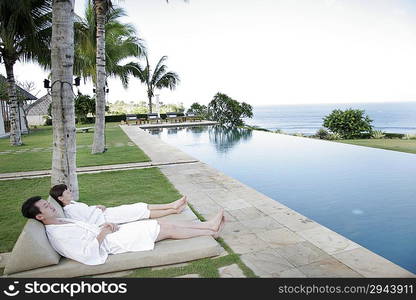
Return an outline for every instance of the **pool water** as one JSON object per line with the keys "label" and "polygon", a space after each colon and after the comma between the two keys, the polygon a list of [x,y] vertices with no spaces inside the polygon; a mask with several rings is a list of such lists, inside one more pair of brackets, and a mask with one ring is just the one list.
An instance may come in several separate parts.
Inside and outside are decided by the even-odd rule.
{"label": "pool water", "polygon": [[405,153],[272,133],[242,129],[228,129],[217,126],[204,127],[168,128],[148,131],[166,142],[253,188],[380,255],[416,274],[416,155]]}

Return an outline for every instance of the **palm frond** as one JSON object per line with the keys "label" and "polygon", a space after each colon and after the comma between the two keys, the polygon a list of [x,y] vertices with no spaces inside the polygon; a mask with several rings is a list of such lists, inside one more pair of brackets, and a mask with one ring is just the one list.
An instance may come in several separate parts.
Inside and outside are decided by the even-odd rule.
{"label": "palm frond", "polygon": [[[119,77],[124,87],[128,82],[128,76],[133,73],[130,71],[125,72],[125,65],[119,64],[125,59],[131,57],[140,57],[146,50],[143,40],[137,37],[136,31],[133,25],[128,23],[122,23],[119,19],[126,15],[125,10],[118,7],[114,7],[106,13],[105,35],[106,73],[110,76]],[[90,0],[83,15],[76,18],[75,31],[75,52],[74,71],[76,74],[85,78],[91,78],[95,83],[96,71],[96,23],[95,12],[93,3]]]}

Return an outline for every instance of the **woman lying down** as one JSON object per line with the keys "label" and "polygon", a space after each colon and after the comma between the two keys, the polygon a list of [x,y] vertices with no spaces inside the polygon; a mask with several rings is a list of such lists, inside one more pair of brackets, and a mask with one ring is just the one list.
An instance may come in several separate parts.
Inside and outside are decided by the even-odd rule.
{"label": "woman lying down", "polygon": [[[158,209],[152,214],[151,206],[141,215],[150,219],[137,220],[122,224],[110,223],[106,217],[96,217],[80,220],[60,217],[56,208],[46,200],[38,196],[27,199],[22,206],[22,216],[40,221],[45,225],[46,233],[53,248],[63,256],[88,265],[97,265],[105,262],[109,254],[116,254],[134,251],[140,251],[153,250],[155,242],[166,239],[185,239],[200,236],[211,236],[217,238],[224,225],[224,213],[222,208],[213,219],[203,222],[181,222],[162,220],[155,220],[159,214]],[[173,202],[176,206],[182,207],[177,213],[181,211],[186,203],[186,197]],[[141,213],[140,209],[135,213]]]}

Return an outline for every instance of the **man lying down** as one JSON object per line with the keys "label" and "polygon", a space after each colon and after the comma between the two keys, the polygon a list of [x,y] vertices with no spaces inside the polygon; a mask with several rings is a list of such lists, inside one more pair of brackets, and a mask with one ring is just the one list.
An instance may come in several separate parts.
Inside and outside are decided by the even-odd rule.
{"label": "man lying down", "polygon": [[136,251],[140,251],[153,250],[155,242],[166,239],[185,239],[200,236],[212,236],[216,239],[224,225],[224,216],[222,208],[213,219],[205,222],[193,222],[185,221],[181,222],[150,219],[135,221],[119,225],[114,223],[107,222],[102,224],[97,224],[92,221],[89,222],[66,218],[60,218],[56,209],[50,203],[39,196],[28,198],[22,205],[22,214],[27,218],[32,218],[39,221],[45,225],[46,233],[53,248],[63,256],[88,265],[96,265],[105,263],[108,255]]}

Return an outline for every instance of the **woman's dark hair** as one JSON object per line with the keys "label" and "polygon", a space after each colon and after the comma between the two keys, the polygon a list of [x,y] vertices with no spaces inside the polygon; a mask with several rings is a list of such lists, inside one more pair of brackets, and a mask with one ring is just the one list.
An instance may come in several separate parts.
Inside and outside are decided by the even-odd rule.
{"label": "woman's dark hair", "polygon": [[62,196],[64,191],[67,190],[67,185],[63,184],[53,186],[50,190],[49,195],[59,203],[62,207],[64,206],[63,203],[57,198]]}
{"label": "woman's dark hair", "polygon": [[36,219],[35,216],[41,213],[38,207],[34,205],[36,204],[35,203],[42,199],[40,196],[36,196],[28,199],[24,202],[22,206],[21,211],[24,217]]}

